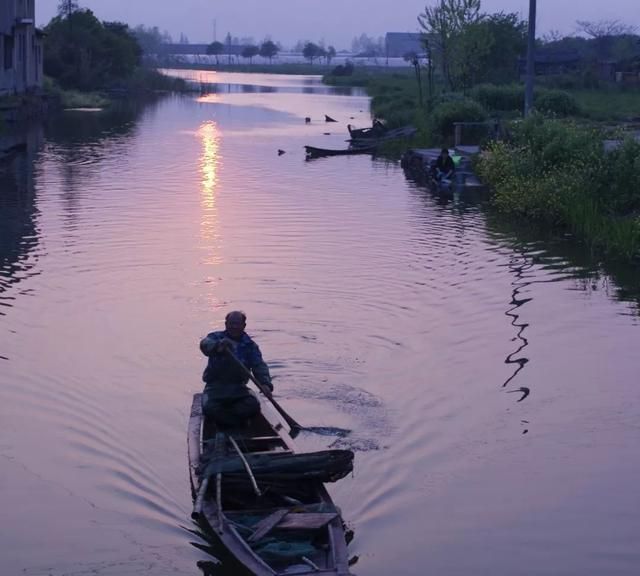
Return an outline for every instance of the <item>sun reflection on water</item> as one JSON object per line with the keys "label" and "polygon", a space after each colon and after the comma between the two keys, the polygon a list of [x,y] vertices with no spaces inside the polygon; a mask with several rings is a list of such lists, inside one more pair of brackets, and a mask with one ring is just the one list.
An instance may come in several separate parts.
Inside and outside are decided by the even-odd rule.
{"label": "sun reflection on water", "polygon": [[218,212],[217,201],[220,160],[220,132],[217,125],[214,121],[207,121],[200,126],[197,133],[202,145],[202,150],[200,160],[201,184],[201,200],[202,212],[200,229],[202,246],[205,255],[204,264],[209,265],[218,265],[221,261],[218,222]]}
{"label": "sun reflection on water", "polygon": [[219,160],[219,131],[214,121],[209,121],[202,124],[198,131],[203,147],[200,165],[202,176],[202,199],[204,208],[210,210],[215,209],[215,197],[217,181],[217,175]]}

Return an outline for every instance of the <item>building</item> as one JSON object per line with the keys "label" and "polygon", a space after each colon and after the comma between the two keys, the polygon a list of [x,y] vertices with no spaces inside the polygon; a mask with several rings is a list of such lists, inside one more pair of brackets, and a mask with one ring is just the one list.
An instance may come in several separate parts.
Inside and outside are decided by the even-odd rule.
{"label": "building", "polygon": [[1,0],[0,5],[0,94],[22,93],[37,89],[42,85],[43,69],[42,34],[35,26],[35,0]]}
{"label": "building", "polygon": [[[569,74],[577,72],[581,63],[580,55],[574,51],[540,53],[535,53],[534,58],[535,76],[547,76],[565,74]],[[527,61],[526,57],[521,57],[518,62],[521,79],[525,77],[527,72]]]}
{"label": "building", "polygon": [[420,33],[387,32],[385,37],[386,55],[389,58],[401,58],[408,54],[415,54],[420,55],[425,53],[425,47],[423,41],[424,36]]}

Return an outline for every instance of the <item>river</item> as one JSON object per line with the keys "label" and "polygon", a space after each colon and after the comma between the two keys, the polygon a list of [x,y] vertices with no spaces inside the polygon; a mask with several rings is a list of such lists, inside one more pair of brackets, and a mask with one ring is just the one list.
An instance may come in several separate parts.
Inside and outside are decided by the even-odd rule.
{"label": "river", "polygon": [[[356,451],[354,474],[329,487],[355,537],[349,548],[358,576],[545,576],[636,576],[640,565],[640,373],[638,296],[633,284],[588,259],[570,256],[572,248],[497,223],[477,199],[437,197],[406,177],[398,163],[364,155],[305,161],[303,145],[343,147],[347,124],[368,125],[368,99],[356,90],[333,91],[316,78],[193,72],[193,78],[218,84],[208,95],[168,96],[152,103],[104,112],[67,112],[47,123],[27,152],[0,168],[0,568],[2,576],[84,576],[201,575],[198,563],[212,558],[195,546],[186,455],[186,427],[192,394],[200,390],[204,360],[198,349],[199,337],[221,326],[227,310],[242,309],[272,371],[278,401],[303,425],[349,427],[347,438],[301,434],[299,448],[349,447]],[[339,121],[325,124],[325,113]]]}

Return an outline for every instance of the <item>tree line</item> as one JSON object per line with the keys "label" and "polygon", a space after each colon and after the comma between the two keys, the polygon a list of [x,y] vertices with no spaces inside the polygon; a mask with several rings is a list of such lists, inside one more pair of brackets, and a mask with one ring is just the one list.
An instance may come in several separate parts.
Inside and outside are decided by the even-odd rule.
{"label": "tree line", "polygon": [[[428,6],[418,17],[428,62],[434,64],[447,87],[454,91],[465,91],[479,83],[506,83],[519,80],[519,60],[526,52],[528,23],[515,13],[501,12],[489,14],[482,11],[481,0],[438,0],[434,5]],[[640,57],[640,40],[634,27],[615,20],[605,20],[598,22],[577,20],[577,35],[562,37],[559,33],[553,32],[536,41],[536,53],[553,55],[562,52],[576,54],[585,69],[604,59],[629,60]]]}
{"label": "tree line", "polygon": [[[248,59],[250,64],[255,56],[260,56],[266,59],[271,63],[281,50],[281,46],[268,38],[259,45],[248,43],[242,46],[240,54],[243,58]],[[307,41],[303,43],[300,50],[305,58],[313,64],[314,60],[324,58],[328,65],[337,53],[333,45],[326,48],[322,45]],[[219,65],[219,59],[221,55],[231,55],[231,41],[228,35],[226,45],[216,40],[207,46],[207,54],[216,57],[216,65]]]}

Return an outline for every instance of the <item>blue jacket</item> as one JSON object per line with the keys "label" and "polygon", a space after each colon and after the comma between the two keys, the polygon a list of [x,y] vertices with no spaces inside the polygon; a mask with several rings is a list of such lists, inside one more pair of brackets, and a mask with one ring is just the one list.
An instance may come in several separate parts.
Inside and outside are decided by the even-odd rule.
{"label": "blue jacket", "polygon": [[218,399],[243,397],[250,393],[247,384],[249,380],[247,376],[226,353],[220,353],[214,352],[214,348],[217,343],[226,338],[233,342],[233,353],[253,374],[259,382],[269,389],[273,388],[268,367],[263,359],[258,345],[244,332],[239,341],[232,340],[226,331],[218,331],[209,334],[200,341],[200,349],[209,359],[203,374],[203,380],[205,384],[205,390],[210,398]]}

